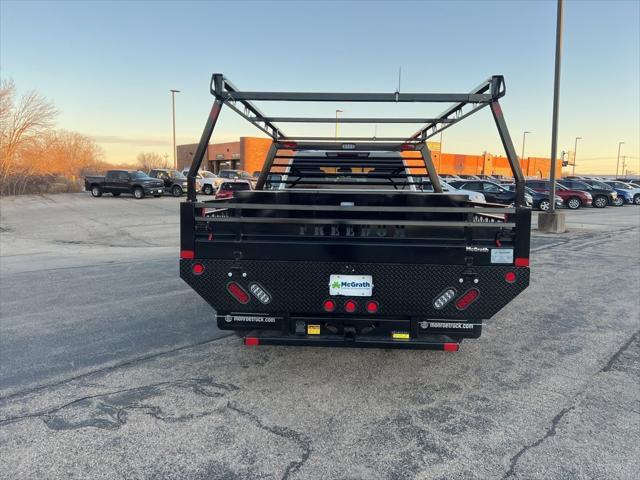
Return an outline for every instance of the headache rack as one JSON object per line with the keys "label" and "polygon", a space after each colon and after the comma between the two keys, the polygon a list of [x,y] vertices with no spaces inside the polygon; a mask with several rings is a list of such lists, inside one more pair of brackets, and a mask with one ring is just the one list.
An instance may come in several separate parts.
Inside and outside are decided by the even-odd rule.
{"label": "headache rack", "polygon": [[[420,190],[423,181],[427,176],[435,193],[442,193],[442,187],[426,141],[458,122],[487,106],[490,108],[511,168],[516,188],[516,206],[524,206],[524,177],[498,100],[505,94],[504,76],[494,75],[468,93],[341,93],[311,92],[270,92],[240,91],[221,74],[212,74],[210,90],[215,99],[188,173],[188,202],[196,202],[195,179],[204,158],[221,109],[225,105],[259,129],[273,140],[256,185],[256,191],[273,185],[275,176],[278,183],[291,188],[320,187],[324,185],[357,185],[388,186],[396,190]],[[441,115],[432,118],[378,117],[344,118],[322,117],[272,117],[264,115],[253,101],[340,102],[404,103],[408,102],[429,103],[453,103]],[[277,124],[283,123],[421,124],[418,130],[405,137],[338,137],[287,136]],[[404,168],[398,169],[383,152],[399,152]],[[307,172],[295,172],[296,165],[309,167]],[[310,155],[301,156],[295,152],[308,151]],[[335,168],[325,168],[318,170],[318,166]],[[363,163],[369,165],[365,170]]]}

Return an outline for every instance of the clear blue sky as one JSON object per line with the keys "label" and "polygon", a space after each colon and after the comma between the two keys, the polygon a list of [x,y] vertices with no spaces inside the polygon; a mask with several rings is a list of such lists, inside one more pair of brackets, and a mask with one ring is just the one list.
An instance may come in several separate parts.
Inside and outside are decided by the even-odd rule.
{"label": "clear blue sky", "polygon": [[[524,129],[534,132],[527,136],[526,155],[549,157],[555,32],[555,1],[347,2],[115,2],[15,2],[1,1],[1,75],[14,79],[20,90],[36,89],[54,101],[62,112],[59,126],[93,136],[104,147],[109,161],[133,161],[139,151],[171,152],[171,118],[169,88],[177,88],[177,134],[179,143],[197,141],[212,101],[207,88],[211,72],[222,72],[241,88],[251,90],[393,91],[397,85],[398,66],[402,66],[402,91],[466,92],[492,74],[504,74],[508,85],[503,107],[518,154]],[[624,141],[623,154],[632,157],[632,170],[640,171],[640,1],[575,1],[566,1],[559,141],[560,149],[573,150],[574,136],[584,137],[578,148],[578,171],[612,173],[619,141]],[[477,116],[444,133],[444,151],[464,153],[503,152],[488,110]],[[331,116],[338,107],[349,117],[366,113],[428,115],[438,113],[444,106],[386,105],[382,111],[351,104],[339,105],[313,104],[312,115]],[[214,142],[260,133],[228,113],[222,117]],[[266,106],[279,114],[302,111],[298,105]],[[400,133],[391,127],[379,127],[378,135]],[[319,135],[332,135],[333,125],[323,125]],[[355,127],[344,126],[341,133],[356,133]]]}

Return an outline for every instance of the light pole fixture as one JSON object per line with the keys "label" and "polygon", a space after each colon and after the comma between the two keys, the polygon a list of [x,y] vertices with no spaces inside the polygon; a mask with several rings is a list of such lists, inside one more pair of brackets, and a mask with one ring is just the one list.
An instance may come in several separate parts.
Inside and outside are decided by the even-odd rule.
{"label": "light pole fixture", "polygon": [[619,142],[618,147],[617,159],[616,170],[616,177],[618,177],[618,173],[620,157],[621,145],[622,145],[626,142]]}
{"label": "light pole fixture", "polygon": [[521,160],[524,160],[525,146],[526,135],[532,133],[531,131],[524,131],[523,133],[522,152],[521,156]]}
{"label": "light pole fixture", "polygon": [[335,140],[337,143],[338,133],[338,114],[340,113],[344,113],[344,111],[340,109],[336,109],[335,112],[335,120],[336,118],[335,125]]}
{"label": "light pole fixture", "polygon": [[172,97],[172,116],[173,138],[173,152],[174,168],[176,169],[178,168],[177,161],[176,137],[175,118],[175,94],[180,92],[180,90],[172,89],[170,90]]}
{"label": "light pole fixture", "polygon": [[578,140],[582,139],[582,137],[577,137],[575,138],[574,149],[574,157],[573,162],[572,175],[575,175],[575,171],[577,152],[577,146]]}

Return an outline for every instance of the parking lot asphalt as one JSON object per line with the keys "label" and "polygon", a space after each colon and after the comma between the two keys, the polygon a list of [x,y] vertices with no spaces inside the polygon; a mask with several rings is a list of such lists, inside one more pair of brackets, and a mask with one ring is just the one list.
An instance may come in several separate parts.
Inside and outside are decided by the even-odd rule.
{"label": "parking lot asphalt", "polygon": [[212,310],[179,280],[177,271],[178,227],[177,199],[90,198],[85,193],[42,197],[3,198],[0,211],[0,478],[609,478],[635,478],[640,467],[640,254],[640,209],[634,206],[566,212],[570,232],[559,236],[534,233],[532,244],[532,280],[530,288],[491,320],[478,340],[464,342],[460,352],[243,347],[238,339],[214,328]]}

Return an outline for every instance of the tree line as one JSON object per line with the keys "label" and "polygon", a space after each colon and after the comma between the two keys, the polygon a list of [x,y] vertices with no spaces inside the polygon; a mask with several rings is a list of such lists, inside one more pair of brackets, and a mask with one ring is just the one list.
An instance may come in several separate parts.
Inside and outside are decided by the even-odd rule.
{"label": "tree line", "polygon": [[156,153],[141,153],[137,159],[137,166],[128,164],[116,165],[104,161],[104,153],[101,147],[91,138],[76,132],[55,128],[59,111],[52,102],[37,92],[32,90],[18,97],[15,84],[12,80],[2,79],[0,83],[0,195],[13,195],[29,193],[49,193],[79,191],[83,188],[83,179],[85,175],[101,173],[109,169],[132,169],[139,168],[146,171],[152,168],[162,168],[168,166],[168,159]]}

